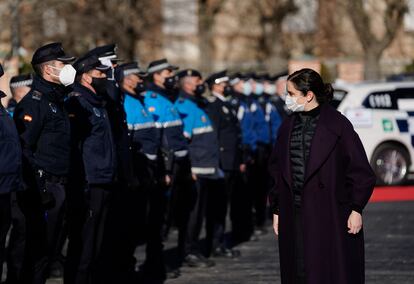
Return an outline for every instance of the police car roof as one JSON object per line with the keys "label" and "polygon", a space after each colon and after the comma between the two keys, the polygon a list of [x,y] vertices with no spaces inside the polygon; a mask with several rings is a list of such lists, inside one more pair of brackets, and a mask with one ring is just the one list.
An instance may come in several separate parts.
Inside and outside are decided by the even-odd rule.
{"label": "police car roof", "polygon": [[349,83],[341,81],[336,81],[333,85],[334,89],[339,90],[349,91],[354,90],[362,91],[363,90],[369,91],[384,90],[391,90],[399,88],[414,88],[414,81],[395,82],[379,81],[365,81],[358,83]]}

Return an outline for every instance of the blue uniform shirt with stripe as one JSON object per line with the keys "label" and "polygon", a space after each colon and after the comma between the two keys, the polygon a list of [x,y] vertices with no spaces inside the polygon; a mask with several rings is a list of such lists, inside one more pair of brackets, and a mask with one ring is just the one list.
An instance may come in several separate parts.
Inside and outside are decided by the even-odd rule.
{"label": "blue uniform shirt with stripe", "polygon": [[271,143],[270,134],[270,127],[268,123],[266,121],[265,111],[263,110],[259,104],[256,99],[252,98],[250,102],[250,112],[252,113],[254,124],[254,129],[256,133],[257,141],[258,143],[269,144]]}
{"label": "blue uniform shirt with stripe", "polygon": [[184,131],[184,136],[190,140],[189,146],[190,152],[190,157],[192,165],[192,173],[199,175],[216,175],[218,170],[219,162],[218,143],[211,120],[203,109],[198,106],[194,98],[181,91],[179,98],[175,102],[175,106],[184,124],[183,133]]}
{"label": "blue uniform shirt with stripe", "polygon": [[166,91],[160,88],[152,85],[151,88],[145,93],[144,102],[146,109],[153,117],[156,126],[161,132],[161,144],[162,148],[168,151],[172,151],[177,158],[181,158],[187,156],[188,152],[188,144],[183,134],[183,123],[172,101],[169,100],[164,92]]}
{"label": "blue uniform shirt with stripe", "polygon": [[148,111],[145,107],[144,102],[144,96],[134,96],[126,93],[124,97],[124,107],[126,114],[126,118],[129,132],[131,133],[132,139],[134,145],[137,150],[143,153],[151,160],[155,160],[157,155],[160,143],[160,136],[159,129],[156,128],[155,122],[153,117]]}

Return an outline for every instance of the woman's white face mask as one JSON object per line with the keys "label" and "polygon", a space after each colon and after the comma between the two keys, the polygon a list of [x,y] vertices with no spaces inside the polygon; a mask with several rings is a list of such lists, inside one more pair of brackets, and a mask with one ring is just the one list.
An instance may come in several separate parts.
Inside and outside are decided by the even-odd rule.
{"label": "woman's white face mask", "polygon": [[76,74],[76,71],[72,65],[68,64],[67,64],[62,68],[58,68],[54,66],[50,65],[48,66],[56,70],[59,70],[59,75],[51,74],[53,76],[58,77],[62,85],[67,86],[68,86],[74,83],[75,78]]}
{"label": "woman's white face mask", "polygon": [[[304,111],[306,103],[307,103],[305,99],[305,103],[301,104],[298,103],[298,101],[299,97],[294,97],[288,94],[286,97],[285,102],[286,105],[289,110],[293,112],[300,112]],[[305,98],[304,96],[303,98]]]}

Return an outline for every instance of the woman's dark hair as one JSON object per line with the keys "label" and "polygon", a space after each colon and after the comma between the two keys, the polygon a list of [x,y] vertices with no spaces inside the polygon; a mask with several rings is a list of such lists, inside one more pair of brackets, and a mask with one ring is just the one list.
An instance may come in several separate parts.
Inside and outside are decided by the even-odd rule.
{"label": "woman's dark hair", "polygon": [[329,83],[325,84],[322,79],[320,75],[315,71],[309,68],[305,68],[295,72],[288,76],[287,80],[293,83],[296,89],[300,91],[305,95],[308,91],[312,91],[314,93],[319,104],[323,104],[332,100],[334,91],[332,85]]}

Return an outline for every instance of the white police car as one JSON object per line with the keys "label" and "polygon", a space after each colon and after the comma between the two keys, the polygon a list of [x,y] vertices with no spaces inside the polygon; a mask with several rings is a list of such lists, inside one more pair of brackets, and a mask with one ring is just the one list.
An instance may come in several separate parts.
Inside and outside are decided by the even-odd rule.
{"label": "white police car", "polygon": [[414,82],[379,82],[375,83],[345,84],[334,84],[335,91],[332,103],[335,107],[351,121],[363,144],[371,165],[377,176],[377,183],[381,185],[395,185],[405,183],[409,177],[409,173],[414,173]]}

